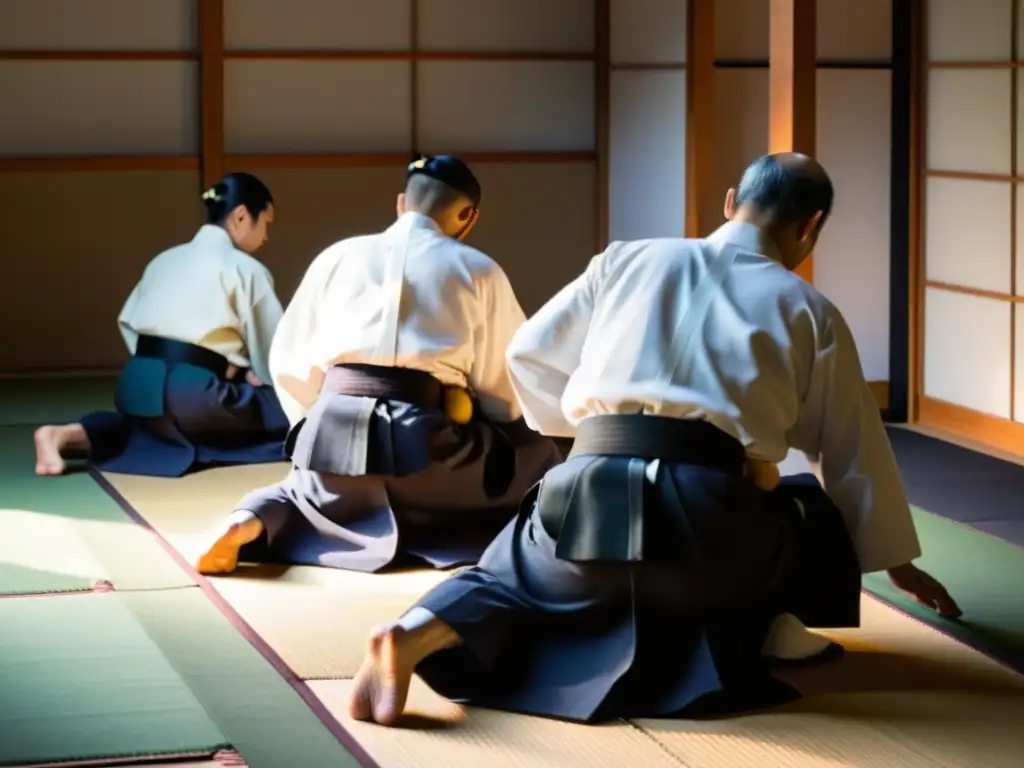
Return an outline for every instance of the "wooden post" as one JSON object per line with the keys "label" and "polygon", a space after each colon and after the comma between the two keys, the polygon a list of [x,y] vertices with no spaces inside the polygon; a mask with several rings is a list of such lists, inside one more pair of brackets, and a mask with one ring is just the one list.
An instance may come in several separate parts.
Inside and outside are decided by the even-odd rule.
{"label": "wooden post", "polygon": [[410,69],[410,114],[411,118],[410,135],[411,154],[414,155],[420,151],[419,128],[418,122],[419,116],[419,86],[418,79],[419,75],[418,58],[417,54],[419,49],[419,23],[420,5],[418,0],[410,0],[410,48],[411,52]]}
{"label": "wooden post", "polygon": [[224,21],[223,0],[200,0],[199,13],[200,60],[200,135],[201,174],[203,190],[217,182],[223,176],[224,152]]}
{"label": "wooden post", "polygon": [[701,213],[703,194],[714,183],[715,165],[715,51],[714,47],[715,27],[715,0],[690,0],[688,6],[686,68],[686,192],[685,235],[690,238],[707,236],[712,229],[711,222],[702,220]]}
{"label": "wooden post", "polygon": [[609,206],[610,103],[611,73],[610,31],[611,21],[610,0],[595,0],[595,99],[594,103],[596,164],[596,215],[595,252],[601,252],[607,247],[609,239]]}
{"label": "wooden post", "polygon": [[[769,153],[793,151],[812,156],[816,153],[816,0],[770,0],[769,100]],[[813,256],[809,256],[796,272],[809,282],[813,282]]]}

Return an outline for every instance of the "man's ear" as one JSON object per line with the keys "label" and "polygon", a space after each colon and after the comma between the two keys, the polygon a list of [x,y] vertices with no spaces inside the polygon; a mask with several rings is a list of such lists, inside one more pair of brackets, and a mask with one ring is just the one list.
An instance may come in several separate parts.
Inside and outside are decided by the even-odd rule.
{"label": "man's ear", "polygon": [[480,213],[479,208],[474,208],[471,213],[468,221],[461,231],[458,237],[458,241],[464,241],[473,228],[479,217]]}
{"label": "man's ear", "polygon": [[733,187],[727,191],[724,203],[723,212],[726,220],[731,221],[735,216],[735,203],[736,191]]}
{"label": "man's ear", "polygon": [[823,211],[817,211],[803,226],[798,233],[798,241],[803,242],[813,237],[818,230],[823,216]]}

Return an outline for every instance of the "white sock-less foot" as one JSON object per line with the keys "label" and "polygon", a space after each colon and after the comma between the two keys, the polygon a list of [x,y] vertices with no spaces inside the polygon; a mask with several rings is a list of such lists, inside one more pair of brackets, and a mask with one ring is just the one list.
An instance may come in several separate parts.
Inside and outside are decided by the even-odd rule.
{"label": "white sock-less foot", "polygon": [[830,640],[807,629],[797,617],[787,612],[775,617],[771,624],[762,652],[762,656],[787,661],[795,661],[808,659],[823,653],[833,644]]}

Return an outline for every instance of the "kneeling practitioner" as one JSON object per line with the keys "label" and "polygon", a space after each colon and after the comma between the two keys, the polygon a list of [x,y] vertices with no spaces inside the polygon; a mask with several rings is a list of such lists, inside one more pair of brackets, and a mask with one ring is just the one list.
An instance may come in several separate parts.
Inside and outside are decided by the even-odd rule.
{"label": "kneeling practitioner", "polygon": [[504,271],[486,255],[460,242],[477,220],[482,190],[468,167],[453,157],[423,158],[409,166],[405,191],[397,199],[398,220],[384,233],[348,239],[331,246],[313,262],[284,316],[270,355],[274,381],[293,426],[287,445],[294,466],[284,482],[251,493],[241,501],[195,566],[203,573],[231,572],[241,559],[259,559],[261,542],[274,560],[371,572],[383,568],[402,556],[411,556],[440,568],[476,561],[491,539],[512,516],[523,493],[562,457],[556,444],[526,427],[510,383],[504,356],[507,344],[525,319]]}
{"label": "kneeling practitioner", "polygon": [[[861,572],[888,570],[895,583],[950,616],[959,610],[939,584],[911,564],[921,551],[878,407],[863,377],[853,338],[838,309],[791,271],[810,253],[831,208],[834,190],[824,170],[808,157],[784,153],[758,159],[726,198],[727,223],[707,239],[667,239],[613,244],[519,330],[506,353],[512,381],[529,423],[547,434],[576,437],[570,459],[549,471],[479,562],[431,590],[400,620],[373,630],[349,705],[353,718],[394,725],[402,712],[413,672],[447,698],[517,712],[584,721],[624,717],[665,717],[756,708],[792,699],[797,692],[771,675],[772,663],[842,651],[804,628],[858,625]],[[824,489],[811,477],[787,479],[768,492],[744,474],[749,459],[779,463],[792,447],[820,459]]]}
{"label": "kneeling practitioner", "polygon": [[44,426],[35,433],[38,475],[57,475],[65,472],[65,457],[76,454],[87,455],[95,466],[109,472],[174,477],[201,467],[281,461],[288,424],[271,384],[268,363],[271,341],[283,312],[269,270],[251,255],[264,244],[274,213],[273,199],[265,184],[247,173],[229,174],[202,195],[208,220],[191,241],[164,252],[150,262],[117,319],[131,356],[118,378],[115,395],[116,412],[92,412],[73,424]]}

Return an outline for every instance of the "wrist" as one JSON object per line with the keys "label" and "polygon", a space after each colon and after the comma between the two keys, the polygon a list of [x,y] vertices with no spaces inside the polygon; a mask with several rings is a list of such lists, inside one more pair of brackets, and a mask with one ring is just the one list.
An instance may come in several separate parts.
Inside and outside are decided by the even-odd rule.
{"label": "wrist", "polygon": [[910,562],[887,569],[887,574],[892,578],[896,578],[916,571],[916,567]]}

